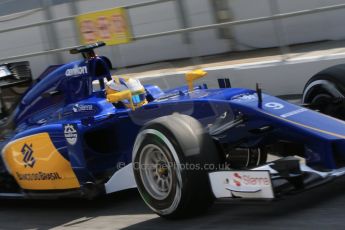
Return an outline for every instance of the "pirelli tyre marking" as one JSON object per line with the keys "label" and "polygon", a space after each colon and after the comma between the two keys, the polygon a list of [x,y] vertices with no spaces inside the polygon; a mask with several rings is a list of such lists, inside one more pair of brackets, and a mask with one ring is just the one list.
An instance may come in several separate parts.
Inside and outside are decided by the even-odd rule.
{"label": "pirelli tyre marking", "polygon": [[31,190],[49,190],[68,189],[79,188],[80,186],[79,182],[70,164],[59,152],[55,147],[50,138],[48,133],[41,133],[13,141],[6,146],[5,147],[2,154],[4,162],[5,162],[9,171],[14,177],[21,188]]}

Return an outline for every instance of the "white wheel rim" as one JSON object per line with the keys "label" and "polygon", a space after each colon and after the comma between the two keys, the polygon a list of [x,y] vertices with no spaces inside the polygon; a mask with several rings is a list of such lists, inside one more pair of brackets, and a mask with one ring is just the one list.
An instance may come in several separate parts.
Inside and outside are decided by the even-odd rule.
{"label": "white wheel rim", "polygon": [[140,194],[146,204],[154,211],[162,215],[167,215],[175,211],[179,204],[181,199],[182,193],[181,188],[182,190],[182,178],[180,165],[180,161],[177,153],[172,144],[167,137],[166,137],[160,132],[156,130],[152,129],[147,129],[143,131],[142,131],[137,137],[134,145],[132,157],[133,157],[133,162],[135,162],[136,157],[139,152],[138,153],[139,148],[143,141],[146,135],[150,134],[154,135],[162,140],[167,146],[171,154],[172,154],[173,160],[176,165],[174,173],[176,177],[177,182],[176,183],[176,189],[175,191],[176,193],[170,206],[164,209],[158,209],[154,207],[151,203],[147,201],[147,197],[142,193],[140,187],[139,190]]}
{"label": "white wheel rim", "polygon": [[162,149],[156,145],[152,144],[149,144],[142,149],[140,155],[139,161],[140,169],[140,175],[143,184],[148,193],[156,200],[162,200],[166,199],[169,195],[172,189],[172,181],[173,171],[170,163],[166,155]]}

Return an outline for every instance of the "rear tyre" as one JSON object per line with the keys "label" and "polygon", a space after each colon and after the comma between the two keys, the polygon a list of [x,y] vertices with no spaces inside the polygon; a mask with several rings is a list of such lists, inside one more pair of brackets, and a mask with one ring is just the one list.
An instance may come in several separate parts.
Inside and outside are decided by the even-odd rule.
{"label": "rear tyre", "polygon": [[160,118],[153,121],[146,125],[138,135],[133,151],[134,173],[138,189],[144,201],[154,212],[163,217],[173,219],[194,216],[206,211],[213,204],[214,198],[210,186],[208,176],[208,172],[213,169],[218,162],[218,154],[215,144],[209,134],[204,132],[203,128],[198,121],[191,117],[183,115],[174,114],[170,116]]}

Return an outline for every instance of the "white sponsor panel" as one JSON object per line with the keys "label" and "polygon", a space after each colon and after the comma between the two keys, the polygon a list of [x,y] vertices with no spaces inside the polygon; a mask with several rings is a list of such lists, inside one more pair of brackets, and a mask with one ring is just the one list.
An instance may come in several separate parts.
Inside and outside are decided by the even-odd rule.
{"label": "white sponsor panel", "polygon": [[214,194],[216,198],[236,198],[267,199],[273,199],[274,195],[269,171],[221,171],[219,172],[214,172],[209,174],[212,189]]}

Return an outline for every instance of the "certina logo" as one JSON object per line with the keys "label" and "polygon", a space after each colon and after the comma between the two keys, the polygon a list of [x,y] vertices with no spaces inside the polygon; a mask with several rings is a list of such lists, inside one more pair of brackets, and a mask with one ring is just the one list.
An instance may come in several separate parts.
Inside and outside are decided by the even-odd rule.
{"label": "certina logo", "polygon": [[250,175],[246,175],[245,173],[241,174],[236,172],[237,173],[233,173],[232,178],[233,184],[238,187],[241,187],[242,185],[251,186],[269,186],[270,184],[270,179],[266,177],[254,177]]}
{"label": "certina logo", "polygon": [[76,125],[70,124],[68,124],[64,126],[64,135],[67,141],[70,145],[75,145],[77,142],[78,136],[77,132]]}
{"label": "certina logo", "polygon": [[94,110],[93,105],[83,105],[75,104],[73,107],[73,112],[77,113],[78,112],[85,112],[92,111]]}
{"label": "certina logo", "polygon": [[33,144],[27,145],[29,144],[24,144],[24,145],[21,150],[21,152],[23,156],[24,167],[26,168],[27,167],[33,168],[36,162],[35,158],[33,156],[34,150],[33,152],[32,145]]}
{"label": "certina logo", "polygon": [[86,66],[82,66],[80,67],[76,66],[75,65],[73,69],[67,69],[65,73],[66,76],[72,76],[86,74],[88,73],[88,70]]}

